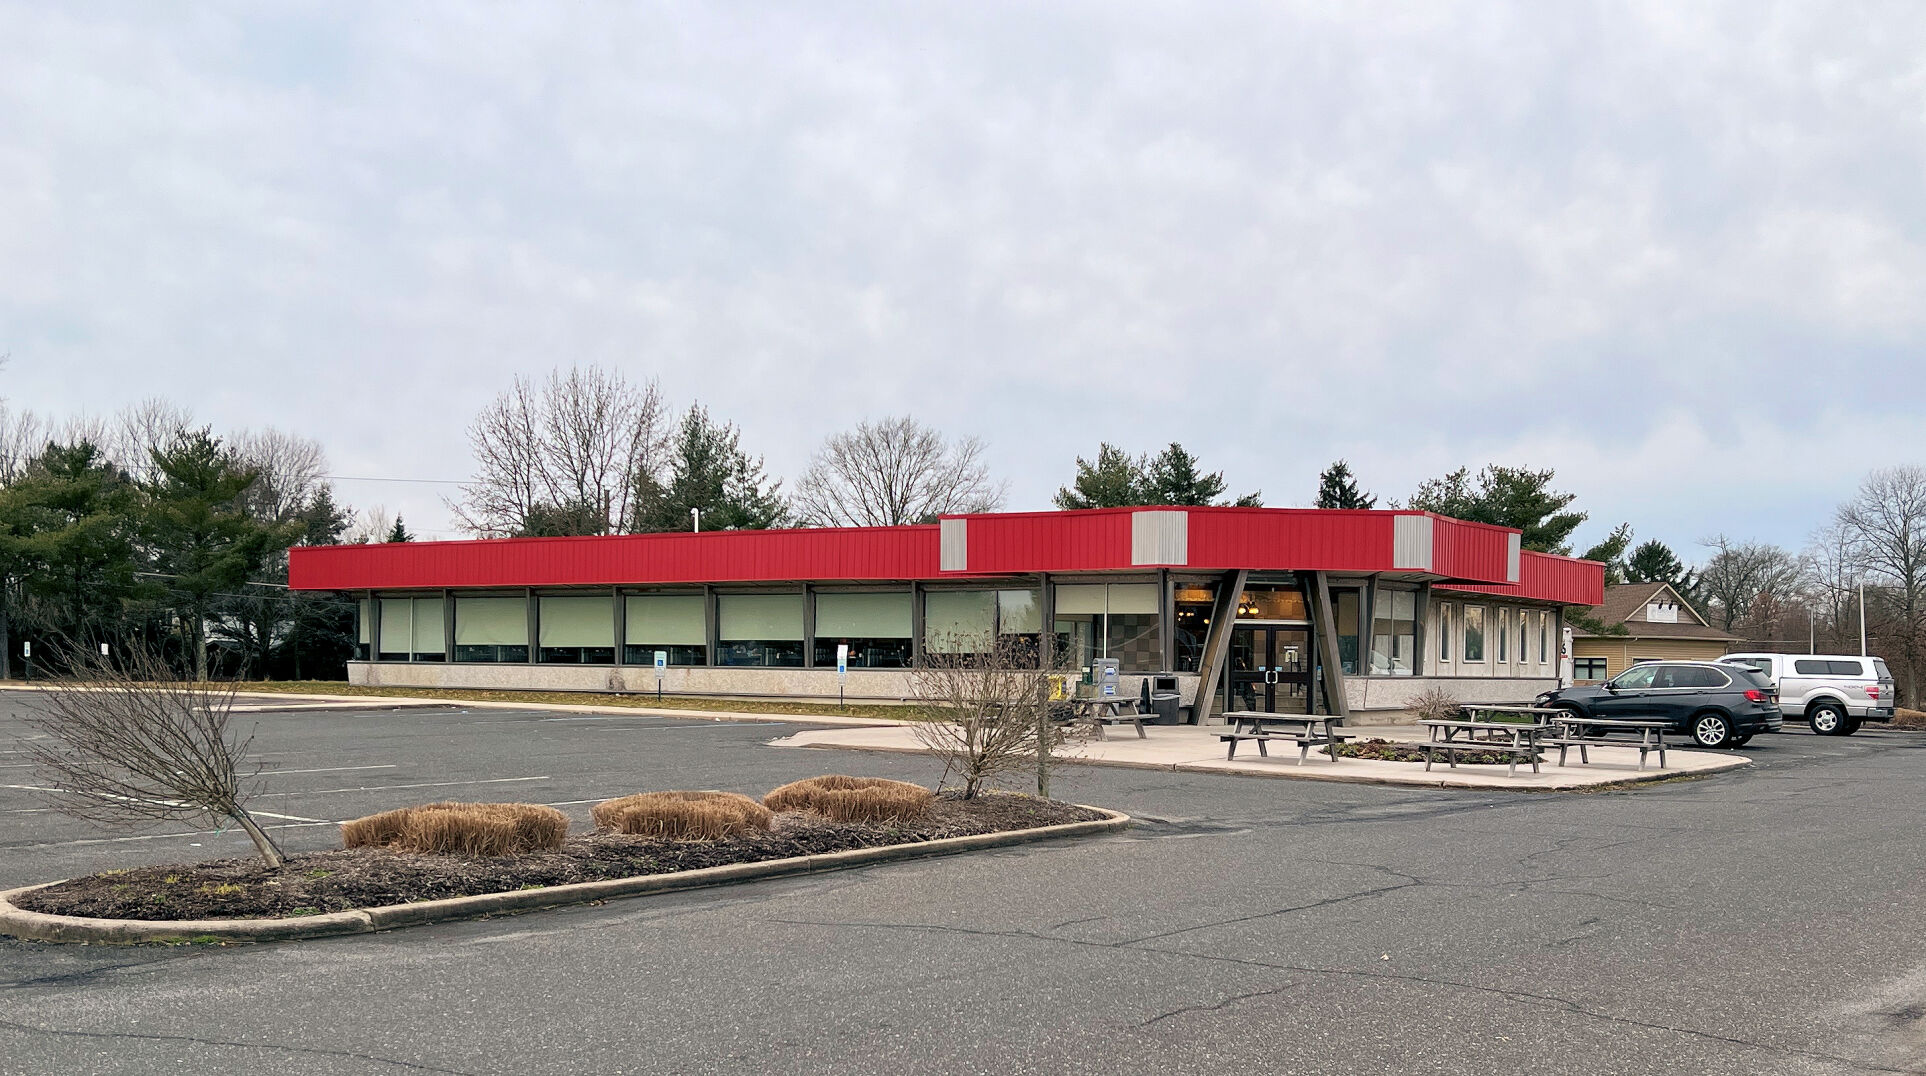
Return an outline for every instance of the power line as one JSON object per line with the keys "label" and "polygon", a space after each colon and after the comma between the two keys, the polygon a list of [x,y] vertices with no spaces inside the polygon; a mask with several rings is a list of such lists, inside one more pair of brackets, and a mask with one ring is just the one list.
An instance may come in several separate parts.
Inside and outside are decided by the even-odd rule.
{"label": "power line", "polygon": [[319,477],[338,481],[374,482],[424,484],[459,485],[469,484],[464,480],[452,480],[361,476],[349,476],[329,474],[325,474]]}

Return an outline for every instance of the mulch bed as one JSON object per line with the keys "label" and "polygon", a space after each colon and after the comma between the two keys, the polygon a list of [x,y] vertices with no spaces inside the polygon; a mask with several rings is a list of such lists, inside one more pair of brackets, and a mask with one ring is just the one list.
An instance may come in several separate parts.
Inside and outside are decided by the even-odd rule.
{"label": "mulch bed", "polygon": [[891,823],[840,823],[802,812],[779,814],[770,832],[715,841],[673,841],[603,833],[570,837],[559,851],[497,857],[472,857],[394,852],[369,848],[289,855],[285,871],[272,871],[250,858],[104,872],[24,894],[15,902],[24,909],[48,914],[144,920],[289,917],[419,901],[671,872],[1100,819],[1103,813],[1069,804],[1014,795],[983,795],[968,801],[948,792],[938,797],[925,821]]}
{"label": "mulch bed", "polygon": [[[1382,761],[1422,763],[1426,760],[1416,744],[1380,739],[1367,739],[1334,745],[1337,757],[1350,757]],[[1459,752],[1457,759],[1459,765],[1473,764],[1503,765],[1510,762],[1512,755],[1501,753],[1471,753]],[[1332,746],[1319,749],[1327,754],[1332,753]]]}

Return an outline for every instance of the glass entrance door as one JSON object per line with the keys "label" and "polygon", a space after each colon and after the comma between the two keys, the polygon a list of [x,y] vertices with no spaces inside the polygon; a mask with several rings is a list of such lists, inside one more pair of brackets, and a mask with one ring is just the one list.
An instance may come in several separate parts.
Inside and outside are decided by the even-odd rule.
{"label": "glass entrance door", "polygon": [[1252,625],[1234,626],[1231,642],[1224,709],[1293,714],[1311,713],[1311,670],[1310,633],[1307,627]]}

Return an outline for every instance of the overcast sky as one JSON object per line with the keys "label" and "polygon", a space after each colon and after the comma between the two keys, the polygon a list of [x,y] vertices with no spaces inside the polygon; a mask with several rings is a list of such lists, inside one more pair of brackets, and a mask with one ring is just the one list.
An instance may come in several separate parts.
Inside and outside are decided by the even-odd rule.
{"label": "overcast sky", "polygon": [[[1459,463],[1549,466],[1592,516],[1580,545],[1621,519],[1695,557],[1715,531],[1799,545],[1872,466],[1922,462],[1922,341],[1926,320],[1926,8],[1916,4],[1631,3],[1003,4],[924,4],[0,4],[0,345],[8,403],[58,415],[171,396],[220,429],[270,424],[319,438],[339,476],[456,480],[470,473],[465,424],[512,376],[579,362],[612,365],[735,422],[777,475],[794,476],[823,436],[870,416],[907,412],[950,433],[982,436],[1017,508],[1040,508],[1102,439],[1142,452],[1176,439],[1271,505],[1307,504],[1322,466],[1346,456],[1369,489],[1395,497]],[[339,482],[347,501],[397,509],[424,535],[456,536],[434,484]]]}

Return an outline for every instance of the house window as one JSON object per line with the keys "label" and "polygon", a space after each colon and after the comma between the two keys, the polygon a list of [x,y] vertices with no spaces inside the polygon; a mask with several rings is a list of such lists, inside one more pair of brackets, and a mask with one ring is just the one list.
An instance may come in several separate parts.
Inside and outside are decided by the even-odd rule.
{"label": "house window", "polygon": [[[1518,659],[1521,663],[1529,661],[1528,648],[1528,630],[1529,620],[1532,614],[1522,610],[1518,614],[1518,632],[1517,653]],[[1542,651],[1539,659],[1542,660]]]}
{"label": "house window", "polygon": [[1574,679],[1579,680],[1585,680],[1598,681],[1606,678],[1606,659],[1602,657],[1583,657],[1574,659]]}
{"label": "house window", "polygon": [[1463,610],[1463,661],[1470,663],[1481,663],[1485,661],[1485,607],[1477,606],[1466,606]]}
{"label": "house window", "polygon": [[1441,603],[1439,607],[1437,638],[1438,660],[1442,662],[1452,661],[1452,650],[1453,624],[1456,606],[1448,603]]}
{"label": "house window", "polygon": [[1361,612],[1363,591],[1359,589],[1345,589],[1333,591],[1335,628],[1342,671],[1348,676],[1360,673],[1359,650],[1360,636],[1359,623]]}
{"label": "house window", "polygon": [[1552,660],[1548,647],[1549,635],[1548,628],[1551,618],[1549,611],[1541,611],[1538,615],[1538,647],[1539,661],[1543,664]]}
{"label": "house window", "polygon": [[357,603],[358,641],[354,651],[354,659],[365,661],[371,659],[371,635],[372,631],[371,612],[371,600],[363,597]]}
{"label": "house window", "polygon": [[1496,662],[1503,663],[1508,661],[1508,641],[1510,632],[1511,610],[1507,609],[1498,609],[1494,618],[1496,631]]}

